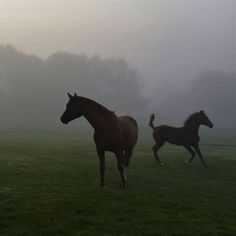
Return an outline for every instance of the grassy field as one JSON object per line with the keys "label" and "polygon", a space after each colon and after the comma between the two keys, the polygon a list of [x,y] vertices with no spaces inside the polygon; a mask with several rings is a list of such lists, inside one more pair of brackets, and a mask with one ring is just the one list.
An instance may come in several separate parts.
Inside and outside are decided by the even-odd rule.
{"label": "grassy field", "polygon": [[92,139],[79,139],[80,134],[70,133],[30,133],[2,133],[0,139],[0,235],[83,235],[87,236],[96,235],[236,235],[236,147],[225,147],[203,146],[202,150],[209,168],[205,170],[197,157],[189,167],[182,164],[190,156],[182,147],[167,146],[161,150],[160,154],[162,159],[166,162],[166,166],[158,166],[154,160],[151,151],[152,142],[140,140],[132,159],[129,174],[129,188],[125,190],[120,188],[118,184],[118,173],[115,160],[112,154],[108,154],[106,160],[106,186],[100,190],[99,183],[98,161]]}

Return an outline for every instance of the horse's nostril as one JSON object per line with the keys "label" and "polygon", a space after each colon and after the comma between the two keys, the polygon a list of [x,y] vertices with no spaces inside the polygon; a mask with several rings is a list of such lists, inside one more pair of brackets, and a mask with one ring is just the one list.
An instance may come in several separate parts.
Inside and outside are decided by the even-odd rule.
{"label": "horse's nostril", "polygon": [[211,124],[213,123],[209,124],[209,128],[213,128],[213,124]]}

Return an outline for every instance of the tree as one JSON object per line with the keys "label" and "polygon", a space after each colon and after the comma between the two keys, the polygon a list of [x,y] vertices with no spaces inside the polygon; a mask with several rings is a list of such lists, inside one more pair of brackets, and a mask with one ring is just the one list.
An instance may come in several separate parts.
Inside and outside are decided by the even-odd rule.
{"label": "tree", "polygon": [[20,121],[37,123],[42,121],[46,122],[50,120],[53,122],[58,121],[67,101],[66,92],[76,92],[82,96],[89,97],[105,105],[110,109],[123,114],[133,114],[138,112],[145,102],[142,96],[142,88],[140,82],[140,77],[137,71],[130,68],[129,64],[123,59],[112,58],[110,59],[103,59],[98,56],[89,57],[84,54],[79,55],[63,52],[57,52],[49,56],[47,60],[43,60],[36,56],[32,55],[27,55],[18,51],[13,46],[0,46],[0,93],[1,99],[0,108],[3,114],[0,119],[4,118],[8,121]]}

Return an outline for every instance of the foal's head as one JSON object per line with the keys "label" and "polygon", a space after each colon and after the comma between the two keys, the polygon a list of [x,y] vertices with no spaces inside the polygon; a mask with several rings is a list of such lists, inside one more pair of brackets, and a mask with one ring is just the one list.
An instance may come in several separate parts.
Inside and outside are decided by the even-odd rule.
{"label": "foal's head", "polygon": [[82,116],[82,112],[80,107],[78,105],[78,97],[76,93],[74,93],[74,96],[69,93],[68,92],[69,101],[66,106],[66,110],[65,111],[61,117],[61,122],[65,124],[67,124],[71,121]]}
{"label": "foal's head", "polygon": [[196,112],[192,114],[188,117],[184,123],[185,126],[191,126],[200,125],[204,125],[210,128],[213,128],[213,124],[207,116],[203,110],[199,111],[201,112]]}
{"label": "foal's head", "polygon": [[199,116],[198,121],[200,125],[204,125],[210,128],[213,128],[213,124],[208,117],[204,111],[205,110],[201,110],[199,113]]}

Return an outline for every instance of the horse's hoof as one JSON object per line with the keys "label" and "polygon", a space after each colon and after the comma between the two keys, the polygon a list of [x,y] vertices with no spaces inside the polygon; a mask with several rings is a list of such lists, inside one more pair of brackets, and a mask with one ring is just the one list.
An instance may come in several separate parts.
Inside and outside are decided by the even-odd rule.
{"label": "horse's hoof", "polygon": [[119,183],[120,187],[125,188],[125,190],[128,186],[127,183],[123,183],[123,181],[120,181]]}
{"label": "horse's hoof", "polygon": [[166,164],[164,162],[160,162],[161,167],[162,166]]}

